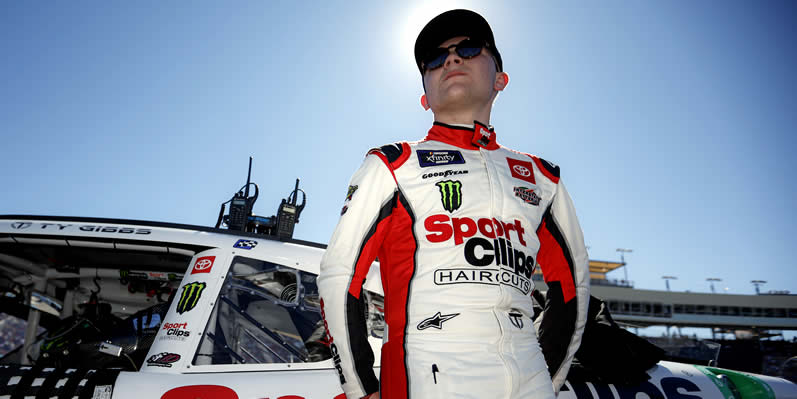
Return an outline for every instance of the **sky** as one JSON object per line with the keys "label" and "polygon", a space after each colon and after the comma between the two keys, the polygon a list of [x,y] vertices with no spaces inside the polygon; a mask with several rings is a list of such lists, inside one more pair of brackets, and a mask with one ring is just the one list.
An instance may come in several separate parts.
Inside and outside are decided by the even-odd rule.
{"label": "sky", "polygon": [[[511,82],[497,100],[491,118],[500,144],[556,162],[574,202],[592,259],[620,261],[616,248],[628,248],[626,272],[637,288],[664,290],[663,275],[678,277],[669,284],[675,291],[710,292],[706,278],[721,278],[716,291],[737,294],[755,294],[751,280],[766,280],[762,290],[797,290],[794,229],[797,161],[793,153],[797,120],[797,3],[786,1],[607,1],[595,2],[555,1],[409,1],[63,2],[0,2],[0,207],[0,214],[58,215],[149,220],[214,226],[220,206],[245,183],[249,156],[254,157],[252,178],[261,189],[254,213],[270,217],[298,179],[309,198],[294,237],[326,244],[337,222],[350,177],[371,147],[424,137],[434,118],[418,104],[423,91],[411,51],[417,34],[428,20],[447,9],[466,8],[480,12],[491,24]],[[625,278],[623,269],[609,273],[610,278]]]}

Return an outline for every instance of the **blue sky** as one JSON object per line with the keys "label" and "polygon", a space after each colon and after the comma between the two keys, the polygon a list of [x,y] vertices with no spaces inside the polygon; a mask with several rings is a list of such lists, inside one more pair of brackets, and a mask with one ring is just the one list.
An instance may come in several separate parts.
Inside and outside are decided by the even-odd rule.
{"label": "blue sky", "polygon": [[[753,294],[752,279],[768,280],[763,290],[796,290],[793,226],[797,225],[794,138],[797,116],[796,5],[790,1],[551,2],[290,2],[286,1],[192,2],[1,2],[0,7],[0,149],[0,213],[128,218],[214,225],[219,208],[245,181],[248,156],[254,156],[253,178],[262,191],[254,212],[271,216],[298,176],[310,198],[295,235],[300,238],[326,243],[336,223],[350,177],[369,148],[400,140],[417,140],[425,135],[433,116],[420,108],[421,82],[412,57],[413,40],[424,23],[447,8],[471,8],[491,22],[511,82],[496,104],[491,120],[502,144],[556,162],[575,202],[592,259],[619,260],[618,247],[630,248],[628,274],[638,288],[664,289],[663,274],[679,277],[670,284],[674,290],[709,291],[708,276],[725,279],[717,287],[730,293]],[[622,279],[622,270],[609,275]]]}

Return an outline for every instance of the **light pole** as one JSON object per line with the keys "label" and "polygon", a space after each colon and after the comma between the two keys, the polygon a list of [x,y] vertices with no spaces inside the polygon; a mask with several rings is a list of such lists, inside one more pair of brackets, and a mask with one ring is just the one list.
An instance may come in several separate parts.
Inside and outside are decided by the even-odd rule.
{"label": "light pole", "polygon": [[662,276],[662,279],[666,279],[665,280],[667,291],[670,291],[670,286],[669,281],[672,280],[677,280],[677,277],[673,276]]}
{"label": "light pole", "polygon": [[631,249],[622,248],[618,248],[617,247],[616,252],[620,252],[621,256],[621,261],[623,266],[624,274],[624,278],[626,282],[627,284],[628,282],[627,271],[627,267],[624,258],[624,254],[633,252],[633,250]]}
{"label": "light pole", "polygon": [[708,278],[705,280],[710,282],[711,293],[715,293],[715,289],[714,282],[720,282],[723,280],[719,278]]}
{"label": "light pole", "polygon": [[751,283],[755,286],[756,294],[759,295],[760,295],[759,286],[767,283],[767,281],[761,280],[752,280]]}

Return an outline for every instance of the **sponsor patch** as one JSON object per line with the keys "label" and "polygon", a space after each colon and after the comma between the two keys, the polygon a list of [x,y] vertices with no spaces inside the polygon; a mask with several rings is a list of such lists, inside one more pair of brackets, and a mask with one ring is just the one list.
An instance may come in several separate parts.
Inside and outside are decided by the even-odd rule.
{"label": "sponsor patch", "polygon": [[147,361],[147,366],[168,367],[172,367],[172,364],[180,360],[181,356],[175,353],[164,352],[151,356]]}
{"label": "sponsor patch", "polygon": [[528,295],[531,291],[532,285],[531,280],[522,275],[515,273],[511,270],[500,268],[470,269],[471,268],[458,268],[456,269],[436,269],[434,275],[434,281],[435,285],[467,284],[505,285],[515,288],[525,295]]}
{"label": "sponsor patch", "polygon": [[324,326],[326,340],[329,344],[330,352],[332,355],[333,363],[335,367],[339,377],[340,384],[342,385],[346,383],[346,380],[342,368],[341,359],[333,338],[329,332],[329,329],[325,313],[324,302],[322,298],[320,302],[321,308],[321,314]]}
{"label": "sponsor patch", "polygon": [[427,173],[422,175],[422,179],[432,178],[437,177],[441,177],[445,178],[451,176],[463,174],[467,174],[469,170],[448,170],[440,172],[435,172]]}
{"label": "sponsor patch", "polygon": [[511,172],[511,175],[515,178],[528,182],[532,184],[536,184],[533,173],[533,168],[532,163],[527,161],[523,161],[511,158],[506,158]]}
{"label": "sponsor patch", "polygon": [[541,198],[535,193],[533,189],[521,186],[519,187],[514,187],[514,192],[515,196],[519,198],[525,202],[532,205],[538,206],[540,202]]}
{"label": "sponsor patch", "polygon": [[523,314],[519,311],[515,309],[512,309],[508,314],[509,317],[512,324],[519,329],[523,329],[524,325],[523,320]]}
{"label": "sponsor patch", "polygon": [[215,256],[209,256],[203,257],[198,258],[192,269],[191,274],[208,273],[210,272],[213,264],[215,260]]}
{"label": "sponsor patch", "polygon": [[449,212],[452,213],[461,207],[462,201],[462,194],[461,189],[463,184],[459,181],[445,180],[447,181],[442,181],[435,184],[439,189],[441,197],[441,201],[444,209]]}
{"label": "sponsor patch", "polygon": [[351,201],[354,194],[358,188],[358,185],[349,185],[348,188],[347,195],[345,200],[347,201]]}
{"label": "sponsor patch", "polygon": [[185,341],[192,334],[188,330],[188,322],[180,323],[171,323],[165,322],[161,328],[161,329],[166,331],[165,335],[161,335],[158,340],[170,340]]}
{"label": "sponsor patch", "polygon": [[420,166],[421,167],[426,167],[459,164],[464,164],[465,160],[460,152],[455,150],[442,150],[438,151],[430,150],[416,150]]}
{"label": "sponsor patch", "polygon": [[492,136],[492,132],[489,131],[483,127],[479,126],[472,139],[472,143],[478,146],[485,147],[488,145]]}
{"label": "sponsor patch", "polygon": [[248,239],[239,239],[234,245],[233,247],[243,249],[250,250],[256,247],[257,243],[257,241]]}
{"label": "sponsor patch", "polygon": [[207,284],[203,282],[193,282],[187,284],[182,287],[182,291],[176,309],[179,314],[182,314],[191,310],[196,306]]}
{"label": "sponsor patch", "polygon": [[455,317],[459,315],[459,313],[442,315],[441,312],[438,311],[435,315],[424,320],[420,322],[417,326],[417,330],[422,330],[430,328],[442,329],[442,323]]}
{"label": "sponsor patch", "polygon": [[344,205],[341,210],[340,215],[342,216],[348,211],[349,207],[349,205],[353,197],[353,196],[359,187],[358,185],[349,185],[348,188],[347,195],[344,202]]}
{"label": "sponsor patch", "polygon": [[[445,214],[427,216],[423,223],[427,233],[424,237],[431,243],[442,243],[452,241],[455,246],[461,246],[466,263],[478,269],[465,268],[459,269],[440,269],[435,271],[434,282],[439,285],[472,283],[496,285],[500,284],[514,287],[528,295],[532,287],[531,280],[535,265],[534,257],[526,253],[525,229],[521,221],[516,220],[512,223],[503,222],[494,218],[452,218]],[[514,247],[512,239],[517,240]]]}

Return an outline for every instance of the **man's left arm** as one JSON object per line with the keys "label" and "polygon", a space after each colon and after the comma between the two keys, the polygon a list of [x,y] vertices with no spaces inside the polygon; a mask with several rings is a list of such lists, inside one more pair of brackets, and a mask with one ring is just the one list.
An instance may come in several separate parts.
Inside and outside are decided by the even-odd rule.
{"label": "man's left arm", "polygon": [[589,299],[589,262],[583,236],[571,198],[562,182],[558,180],[555,194],[549,207],[546,211],[537,232],[540,242],[540,248],[537,260],[542,270],[548,289],[543,314],[535,321],[540,343],[549,369],[555,392],[559,391],[565,380],[572,360],[579,347],[586,322]]}

